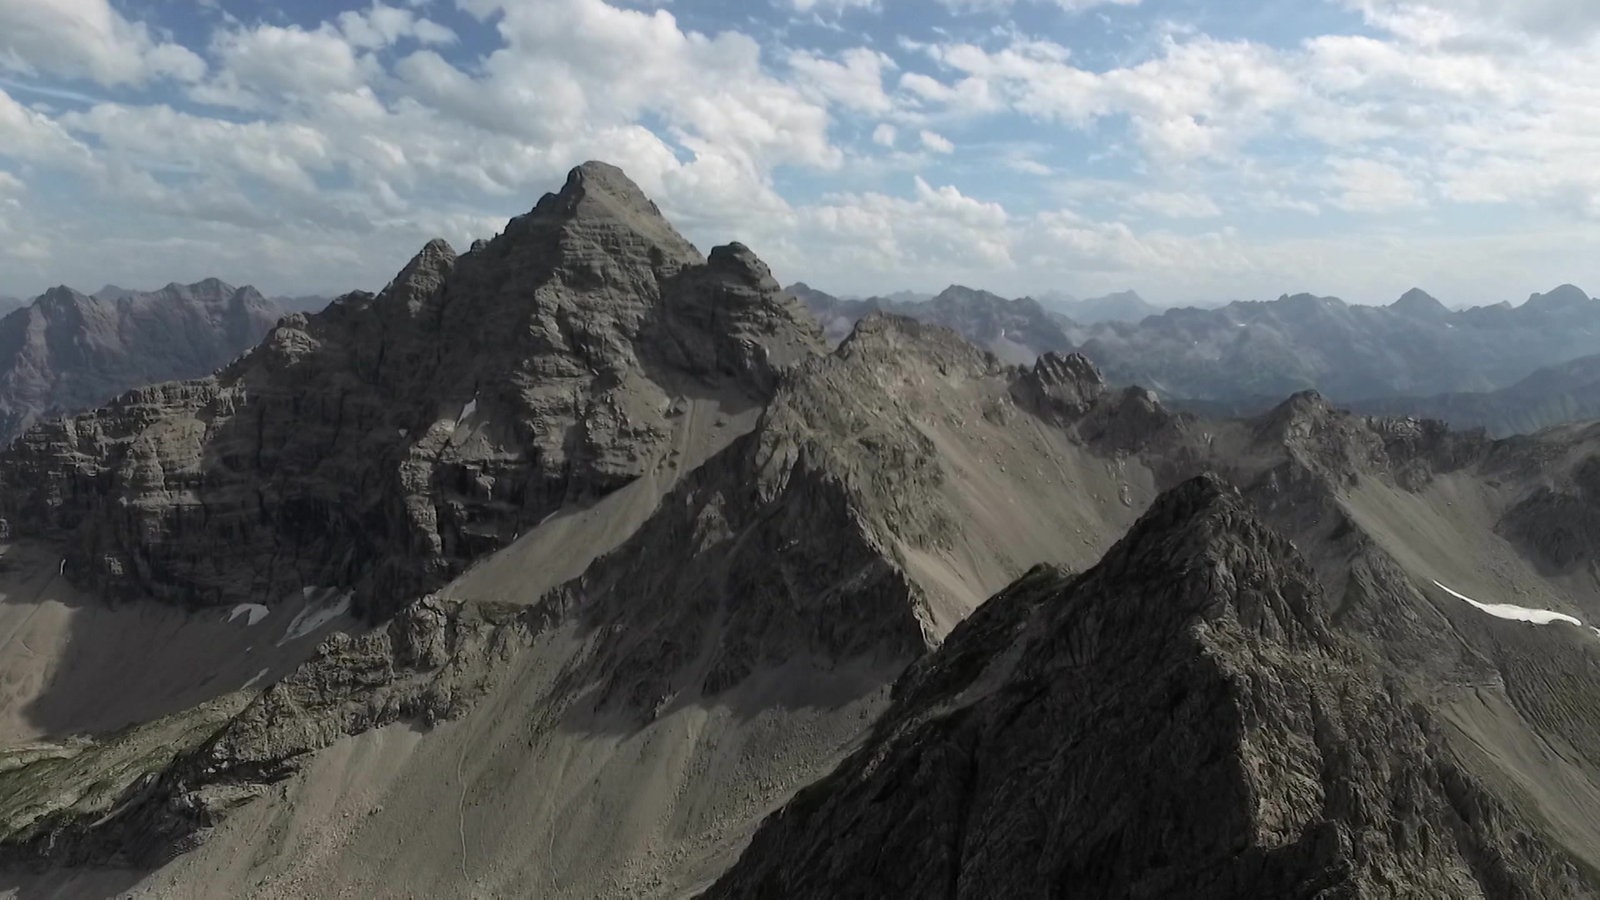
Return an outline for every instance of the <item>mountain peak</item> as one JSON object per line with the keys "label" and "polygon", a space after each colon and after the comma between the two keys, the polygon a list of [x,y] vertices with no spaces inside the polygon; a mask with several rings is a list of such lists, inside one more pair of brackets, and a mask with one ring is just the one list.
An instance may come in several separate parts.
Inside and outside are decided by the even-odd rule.
{"label": "mountain peak", "polygon": [[705,261],[700,252],[669,223],[657,205],[620,168],[592,160],[572,169],[560,191],[544,195],[531,212],[512,220],[503,235],[492,243],[502,250],[509,246],[544,248],[542,254],[554,250],[569,263],[577,263],[580,268],[592,263],[608,269],[618,264],[647,266],[662,274]]}
{"label": "mountain peak", "polygon": [[605,213],[615,215],[661,219],[662,213],[655,203],[618,167],[598,161],[590,161],[570,170],[563,186],[557,193],[545,195],[537,208],[544,208],[547,203],[554,209],[576,217]]}
{"label": "mountain peak", "polygon": [[1414,287],[1406,292],[1388,307],[1397,312],[1416,317],[1435,317],[1448,314],[1449,310],[1444,304],[1423,290]]}
{"label": "mountain peak", "polygon": [[112,301],[135,295],[137,291],[119,286],[108,282],[100,289],[89,295],[95,299]]}
{"label": "mountain peak", "polygon": [[1543,294],[1533,293],[1524,305],[1528,308],[1545,309],[1555,309],[1581,306],[1590,303],[1591,299],[1586,292],[1572,284],[1563,284]]}
{"label": "mountain peak", "polygon": [[[1327,645],[1332,639],[1318,599],[1315,578],[1288,541],[1260,521],[1251,507],[1233,486],[1212,474],[1201,474],[1165,492],[1087,576],[1081,590],[1088,595],[1125,593],[1150,598],[1137,609],[1119,608],[1118,615],[1131,615],[1147,622],[1227,619],[1259,638],[1290,646],[1305,644]],[[1168,589],[1130,592],[1127,587],[1143,582]],[[1188,584],[1187,589],[1174,591],[1171,586]]]}

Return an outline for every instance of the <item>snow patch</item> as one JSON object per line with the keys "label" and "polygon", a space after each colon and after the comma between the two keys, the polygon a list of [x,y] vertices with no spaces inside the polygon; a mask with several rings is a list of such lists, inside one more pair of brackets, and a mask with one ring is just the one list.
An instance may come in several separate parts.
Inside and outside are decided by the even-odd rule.
{"label": "snow patch", "polygon": [[264,668],[242,685],[240,689],[243,690],[248,689],[260,683],[270,672],[269,668]]}
{"label": "snow patch", "polygon": [[478,407],[478,402],[476,396],[464,405],[456,421],[456,428],[462,426],[476,411]]}
{"label": "snow patch", "polygon": [[239,604],[233,608],[224,621],[230,623],[242,615],[246,616],[246,626],[252,626],[257,625],[269,614],[270,610],[267,606],[260,604]]}
{"label": "snow patch", "polygon": [[348,612],[353,592],[347,591],[335,597],[334,593],[336,589],[328,588],[321,589],[310,587],[303,589],[303,594],[309,601],[313,594],[320,590],[326,592],[321,602],[311,602],[292,620],[278,646],[309,635]]}
{"label": "snow patch", "polygon": [[1435,580],[1434,584],[1453,596],[1470,604],[1485,613],[1503,619],[1528,622],[1536,624],[1550,624],[1556,622],[1563,622],[1582,627],[1583,622],[1571,616],[1553,611],[1533,609],[1507,604],[1485,604],[1464,595]]}

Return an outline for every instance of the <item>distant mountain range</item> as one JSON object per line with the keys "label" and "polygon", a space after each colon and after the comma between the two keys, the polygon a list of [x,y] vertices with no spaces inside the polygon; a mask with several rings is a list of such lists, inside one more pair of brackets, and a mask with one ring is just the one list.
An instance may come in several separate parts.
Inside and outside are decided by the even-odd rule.
{"label": "distant mountain range", "polygon": [[1041,353],[1069,348],[1075,323],[1062,314],[1050,311],[1031,297],[1009,300],[988,292],[955,285],[925,300],[894,300],[895,295],[857,300],[839,299],[799,282],[787,289],[818,318],[830,343],[837,343],[850,333],[857,320],[872,312],[896,313],[951,329],[992,352],[1005,361],[1018,364],[1032,363]]}
{"label": "distant mountain range", "polygon": [[1162,312],[1163,308],[1147,301],[1131,289],[1093,298],[1081,299],[1058,293],[1047,293],[1038,298],[1047,308],[1060,313],[1079,323],[1090,325],[1113,321],[1120,322],[1137,323],[1148,317]]}
{"label": "distant mountain range", "polygon": [[77,412],[105,402],[128,390],[164,380],[195,377],[209,373],[258,343],[284,311],[251,287],[237,288],[213,278],[188,285],[171,284],[155,292],[136,292],[109,284],[89,296],[64,286],[53,288],[28,304],[0,318],[0,442],[7,442],[40,418]]}
{"label": "distant mountain range", "polygon": [[1368,400],[1353,404],[1358,411],[1379,415],[1409,415],[1442,420],[1457,428],[1484,427],[1495,437],[1532,432],[1559,424],[1600,418],[1600,354],[1581,358],[1541,369],[1509,387],[1489,392],[1443,394],[1424,398],[1393,398]]}
{"label": "distant mountain range", "polygon": [[[1022,363],[1048,352],[1079,352],[1098,364],[1113,383],[1144,385],[1180,407],[1213,414],[1256,414],[1298,391],[1315,389],[1339,403],[1376,413],[1435,416],[1462,427],[1483,426],[1500,435],[1600,414],[1600,403],[1588,399],[1600,373],[1600,304],[1579,288],[1567,284],[1524,302],[1454,310],[1417,288],[1385,307],[1352,305],[1336,298],[1299,294],[1268,302],[1237,302],[1213,309],[1185,308],[1140,315],[1151,307],[1131,291],[1085,301],[1056,296],[1046,305],[1027,298],[1012,300],[957,285],[926,302],[840,301],[800,284],[793,291],[819,318],[831,338],[841,338],[855,320],[874,310],[890,311],[949,327],[1008,362]],[[1088,318],[1114,315],[1137,317],[1137,321]],[[1082,319],[1066,315],[1068,309],[1079,309]]]}
{"label": "distant mountain range", "polygon": [[[282,295],[266,298],[283,313],[298,312],[319,312],[332,302],[333,296],[318,295]],[[147,292],[126,288],[113,284],[108,284],[88,296],[95,300],[115,301],[135,297]],[[21,301],[14,301],[15,306],[26,305]],[[0,298],[1,304],[9,298]]]}

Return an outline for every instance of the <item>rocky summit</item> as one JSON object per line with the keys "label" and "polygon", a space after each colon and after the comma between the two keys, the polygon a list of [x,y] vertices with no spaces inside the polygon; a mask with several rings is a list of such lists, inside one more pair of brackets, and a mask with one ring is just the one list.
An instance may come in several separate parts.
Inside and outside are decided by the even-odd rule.
{"label": "rocky summit", "polygon": [[427,244],[381,293],[344,295],[322,313],[288,315],[253,352],[212,377],[133,391],[100,411],[36,427],[0,457],[0,509],[12,534],[67,538],[73,578],[109,595],[198,606],[277,601],[315,586],[349,586],[358,606],[380,617],[446,582],[470,563],[560,510],[604,497],[675,452],[701,424],[688,411],[706,403],[737,411],[769,398],[783,369],[821,349],[816,329],[749,251],[735,243],[703,256],[674,230],[636,186],[614,167],[590,162],[494,238],[460,256],[442,240]]}
{"label": "rocky summit", "polygon": [[[24,893],[45,896],[1021,896],[1593,897],[1600,884],[1600,527],[1600,426],[1575,426],[1503,441],[1419,419],[1365,417],[1304,391],[1246,418],[1176,412],[1146,386],[1116,386],[1088,354],[1004,352],[1041,309],[954,288],[937,301],[983,339],[874,307],[830,340],[747,247],[732,243],[701,255],[618,169],[589,162],[498,235],[463,252],[429,242],[380,293],[344,295],[319,314],[286,317],[256,349],[209,378],[138,389],[91,413],[33,427],[0,456],[0,506],[11,541],[0,558],[0,638],[25,650],[0,653],[0,871]],[[1423,297],[1393,314],[1429,319]]]}

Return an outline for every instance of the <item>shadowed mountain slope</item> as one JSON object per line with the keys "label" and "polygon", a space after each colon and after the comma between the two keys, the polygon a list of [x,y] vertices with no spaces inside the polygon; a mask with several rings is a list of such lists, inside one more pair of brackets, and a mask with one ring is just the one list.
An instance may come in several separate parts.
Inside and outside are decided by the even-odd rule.
{"label": "shadowed mountain slope", "polygon": [[1215,481],[1201,478],[1166,493],[1101,563],[1079,577],[1037,569],[998,595],[896,684],[893,703],[864,745],[831,776],[804,790],[760,830],[739,863],[706,895],[711,897],[964,896],[1204,897],[1423,896],[1576,896],[1591,891],[1578,867],[1506,809],[1452,759],[1429,717],[1330,628],[1314,576],[1290,544],[1255,519],[1242,499]]}

